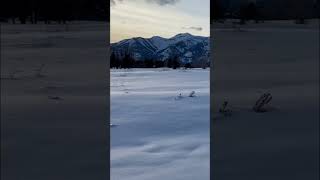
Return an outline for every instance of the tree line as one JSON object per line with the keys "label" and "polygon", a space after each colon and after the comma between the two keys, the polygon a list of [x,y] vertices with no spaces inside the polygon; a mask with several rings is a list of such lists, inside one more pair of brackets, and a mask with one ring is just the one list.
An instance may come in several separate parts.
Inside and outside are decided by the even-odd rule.
{"label": "tree line", "polygon": [[210,5],[211,9],[211,22],[218,22],[223,23],[227,19],[238,19],[240,24],[244,24],[248,21],[252,20],[256,22],[256,23],[263,22],[266,20],[283,19],[293,19],[297,23],[304,23],[304,19],[315,18],[319,18],[320,13],[320,7],[319,0],[292,0],[280,1],[276,0],[254,1],[256,2],[250,1],[239,3],[230,3],[226,3],[222,0],[213,0]]}
{"label": "tree line", "polygon": [[72,20],[92,20],[109,21],[110,16],[109,7],[109,1],[103,0],[3,0],[0,7],[0,20],[4,22],[13,23],[13,24],[18,23],[24,24],[28,23],[33,24],[37,24],[40,20],[47,24],[54,23],[65,23]]}
{"label": "tree line", "polygon": [[[192,63],[188,63],[182,64],[178,56],[176,56],[170,57],[163,61],[150,59],[139,60],[135,60],[135,58],[129,54],[125,54],[122,58],[118,56],[116,56],[114,52],[112,52],[110,58],[110,68],[119,69],[141,68],[157,68],[166,67],[170,68],[175,69],[182,67],[187,68],[193,68]],[[207,67],[207,63],[205,67],[204,65],[203,68]]]}
{"label": "tree line", "polygon": [[256,23],[263,22],[264,18],[261,12],[261,8],[257,4],[253,2],[243,3],[236,8],[232,9],[231,10],[228,6],[224,6],[220,0],[214,0],[211,5],[212,10],[211,11],[211,20],[214,22],[218,22],[222,23],[227,19],[238,19],[240,20],[239,24],[244,24],[248,21],[252,20],[256,22]]}

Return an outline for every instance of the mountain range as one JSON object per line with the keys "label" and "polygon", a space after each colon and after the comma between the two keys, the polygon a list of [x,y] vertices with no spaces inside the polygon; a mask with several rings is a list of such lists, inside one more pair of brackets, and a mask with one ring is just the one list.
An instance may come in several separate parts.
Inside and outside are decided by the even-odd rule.
{"label": "mountain range", "polygon": [[137,61],[149,59],[161,61],[165,61],[170,58],[178,57],[178,58],[182,64],[190,63],[193,64],[201,64],[204,62],[209,62],[209,55],[210,51],[209,42],[209,37],[197,36],[192,35],[188,33],[181,33],[169,38],[165,38],[157,36],[154,36],[150,38],[145,38],[139,37],[128,39],[123,40],[119,42],[111,44],[111,50],[117,57],[121,58],[128,54],[130,54]]}

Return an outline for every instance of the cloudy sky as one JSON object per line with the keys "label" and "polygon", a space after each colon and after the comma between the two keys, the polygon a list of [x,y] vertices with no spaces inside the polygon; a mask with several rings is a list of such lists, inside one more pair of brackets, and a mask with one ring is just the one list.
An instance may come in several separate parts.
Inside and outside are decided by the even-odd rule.
{"label": "cloudy sky", "polygon": [[210,18],[210,0],[111,0],[111,42],[116,42],[125,39],[135,37],[143,37],[148,38],[154,36],[171,37],[179,33],[187,32],[191,34],[205,36],[209,36]]}

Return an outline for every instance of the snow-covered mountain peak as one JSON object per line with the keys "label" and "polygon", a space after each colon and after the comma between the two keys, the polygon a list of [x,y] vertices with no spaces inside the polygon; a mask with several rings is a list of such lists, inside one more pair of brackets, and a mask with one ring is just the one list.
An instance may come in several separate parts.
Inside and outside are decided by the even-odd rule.
{"label": "snow-covered mountain peak", "polygon": [[171,38],[187,38],[196,37],[194,36],[189,33],[182,33],[178,34]]}
{"label": "snow-covered mountain peak", "polygon": [[169,58],[178,56],[182,63],[188,63],[201,60],[202,61],[209,59],[209,37],[195,36],[189,33],[181,33],[169,38],[165,38],[158,36],[154,36],[150,38],[135,37],[135,38],[123,40],[117,43],[111,44],[111,49],[116,55],[121,56],[125,54],[129,53],[138,60],[151,59],[165,61]]}

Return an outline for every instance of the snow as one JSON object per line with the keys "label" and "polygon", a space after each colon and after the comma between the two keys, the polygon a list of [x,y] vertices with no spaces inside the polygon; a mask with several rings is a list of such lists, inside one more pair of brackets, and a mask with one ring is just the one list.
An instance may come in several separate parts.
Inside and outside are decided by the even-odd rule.
{"label": "snow", "polygon": [[[108,179],[107,168],[109,164],[108,157],[108,127],[105,123],[109,118],[106,108],[110,104],[106,102],[108,89],[107,58],[109,57],[106,46],[109,24],[103,22],[83,21],[71,21],[67,25],[57,24],[46,25],[42,23],[34,24],[13,24],[1,23],[1,103],[1,179],[30,179],[34,180],[51,179],[74,179],[78,180],[99,179]],[[15,71],[15,80],[7,79]],[[38,69],[44,65],[40,75]]]}
{"label": "snow", "polygon": [[142,38],[133,38],[138,42],[144,47],[150,51],[152,51],[150,52],[156,51],[154,50],[158,48],[156,47],[151,43],[147,42],[149,41]]}
{"label": "snow", "polygon": [[[211,25],[211,32],[214,36],[214,65],[213,76],[211,80],[212,85],[211,98],[212,131],[214,135],[211,141],[213,145],[212,163],[214,167],[211,174],[213,179],[233,180],[238,179],[281,180],[285,179],[296,180],[304,179],[313,180],[319,179],[319,20],[311,20],[305,25],[298,25],[290,21],[265,22],[260,24],[250,23],[241,27],[241,31],[232,28],[232,23]],[[262,94],[270,91],[274,99],[269,103],[272,111],[264,113],[256,113],[252,111],[253,105]],[[229,103],[228,105],[232,112],[231,116],[222,117],[218,111],[226,99]]]}
{"label": "snow", "polygon": [[167,40],[163,38],[158,36],[155,36],[149,39],[152,43],[153,45],[157,47],[158,51],[164,49],[168,47],[168,45],[166,41]]}
{"label": "snow", "polygon": [[185,57],[192,57],[192,52],[189,51],[185,53]]}
{"label": "snow", "polygon": [[[111,70],[111,123],[118,125],[111,128],[111,179],[142,180],[152,179],[157,180],[163,179],[180,180],[209,179],[209,87],[209,70],[198,69],[188,70],[156,69],[134,69],[130,70]],[[195,92],[194,97],[188,97],[193,90]]]}

